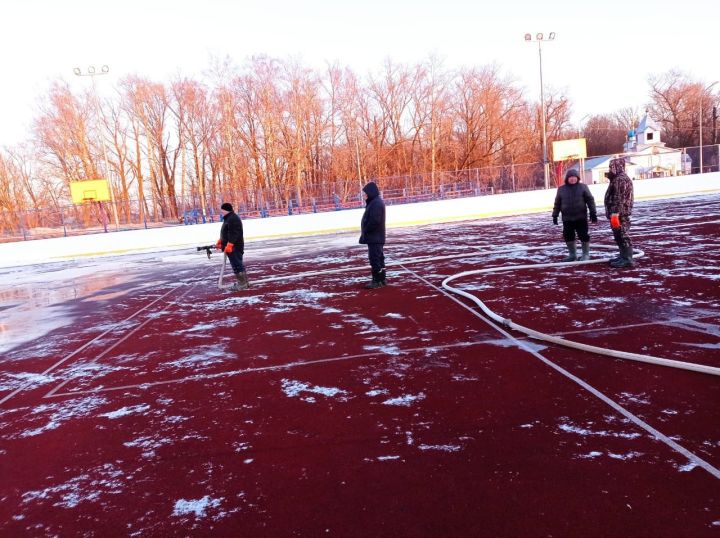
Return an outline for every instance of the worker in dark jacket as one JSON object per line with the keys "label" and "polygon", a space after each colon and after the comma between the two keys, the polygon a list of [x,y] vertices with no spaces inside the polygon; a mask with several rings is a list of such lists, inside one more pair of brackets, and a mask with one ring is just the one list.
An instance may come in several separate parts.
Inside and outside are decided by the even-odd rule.
{"label": "worker in dark jacket", "polygon": [[591,223],[597,223],[596,207],[594,198],[588,187],[580,181],[579,172],[574,169],[569,169],[565,176],[565,184],[558,188],[552,213],[553,223],[558,226],[558,216],[562,213],[563,229],[563,236],[570,254],[563,261],[568,262],[577,260],[576,241],[576,232],[581,242],[582,250],[580,261],[588,261],[589,254],[590,237],[588,231],[588,211]]}
{"label": "worker in dark jacket", "polygon": [[247,289],[249,285],[245,268],[243,264],[244,244],[243,226],[240,217],[234,212],[231,204],[226,202],[221,205],[221,210],[223,222],[220,233],[220,237],[216,244],[216,249],[223,250],[229,260],[237,281],[231,289],[236,290]]}
{"label": "worker in dark jacket", "polygon": [[372,289],[378,288],[386,285],[386,277],[383,248],[385,241],[385,206],[376,183],[370,182],[362,189],[367,203],[361,222],[361,234],[359,244],[367,244],[369,260],[372,272],[372,281],[365,285],[365,288]]}
{"label": "worker in dark jacket", "polygon": [[625,158],[617,158],[611,160],[609,164],[609,172],[605,174],[609,181],[609,185],[604,198],[605,213],[610,222],[614,238],[618,246],[620,255],[609,262],[612,267],[620,268],[633,266],[633,251],[632,242],[628,234],[631,224],[630,220],[634,201],[633,184],[631,179],[625,174]]}

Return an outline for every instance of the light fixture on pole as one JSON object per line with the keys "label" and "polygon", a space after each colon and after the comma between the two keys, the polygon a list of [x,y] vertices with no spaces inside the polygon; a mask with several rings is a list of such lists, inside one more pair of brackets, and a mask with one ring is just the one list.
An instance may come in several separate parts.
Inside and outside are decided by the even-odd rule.
{"label": "light fixture on pole", "polygon": [[542,66],[542,42],[553,41],[556,36],[555,32],[551,32],[546,36],[542,33],[538,33],[534,36],[527,32],[524,37],[526,42],[537,41],[538,45],[539,58],[540,76],[541,108],[542,135],[543,139],[543,165],[545,189],[549,189],[549,163],[547,153],[546,117],[544,98],[543,73]]}
{"label": "light fixture on pole", "polygon": [[[88,66],[87,71],[83,72],[78,66],[73,69],[73,73],[77,76],[83,77],[87,76],[91,77],[95,107],[99,121],[101,117],[101,110],[95,82],[95,76],[106,75],[109,73],[109,66],[103,65],[97,73],[95,66]],[[105,169],[106,178],[110,195],[113,217],[116,229],[119,230],[119,222],[113,187],[110,175],[110,170],[105,140],[101,130],[99,128],[99,133],[102,146]]]}
{"label": "light fixture on pole", "polygon": [[709,90],[716,84],[720,81],[716,81],[711,84],[703,89],[700,95],[699,118],[699,160],[700,168],[699,173],[703,174],[703,103],[702,105],[704,93]]}

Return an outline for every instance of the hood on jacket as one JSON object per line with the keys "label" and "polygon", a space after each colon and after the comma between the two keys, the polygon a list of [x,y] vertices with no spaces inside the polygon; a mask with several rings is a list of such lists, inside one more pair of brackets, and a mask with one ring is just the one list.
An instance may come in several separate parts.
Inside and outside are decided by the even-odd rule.
{"label": "hood on jacket", "polygon": [[621,157],[622,158],[616,158],[611,160],[609,164],[609,172],[615,176],[625,172],[625,159]]}
{"label": "hood on jacket", "polygon": [[362,190],[366,193],[368,197],[368,201],[374,199],[380,195],[379,188],[375,182],[369,182]]}
{"label": "hood on jacket", "polygon": [[578,183],[582,181],[579,174],[577,170],[575,169],[570,169],[566,172],[564,180],[565,184],[569,184],[568,179],[569,181],[569,178],[574,176],[578,179]]}

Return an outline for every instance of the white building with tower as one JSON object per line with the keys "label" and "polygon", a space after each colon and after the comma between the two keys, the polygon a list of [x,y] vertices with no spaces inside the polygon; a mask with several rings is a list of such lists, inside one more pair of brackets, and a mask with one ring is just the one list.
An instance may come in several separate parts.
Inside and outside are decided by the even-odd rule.
{"label": "white building with tower", "polygon": [[659,124],[646,112],[637,128],[629,131],[624,145],[622,154],[597,157],[586,160],[584,168],[586,183],[598,183],[607,181],[604,174],[609,170],[609,161],[615,157],[625,156],[627,162],[626,167],[626,172],[631,179],[642,179],[690,174],[691,162],[690,157],[681,150],[667,147],[661,139],[661,129]]}

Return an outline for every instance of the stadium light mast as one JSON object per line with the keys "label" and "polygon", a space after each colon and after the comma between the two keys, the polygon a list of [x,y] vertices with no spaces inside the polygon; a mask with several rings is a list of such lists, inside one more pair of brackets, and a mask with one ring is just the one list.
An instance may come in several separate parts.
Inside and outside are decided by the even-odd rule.
{"label": "stadium light mast", "polygon": [[525,42],[537,41],[538,45],[539,59],[540,84],[541,104],[541,118],[542,126],[543,148],[543,165],[545,189],[549,189],[549,164],[547,150],[546,119],[546,114],[544,100],[543,71],[542,66],[542,42],[554,41],[557,33],[551,32],[546,36],[542,33],[538,33],[534,36],[528,32],[524,36]]}
{"label": "stadium light mast", "polygon": [[702,174],[703,172],[703,97],[705,92],[711,90],[714,85],[718,84],[719,81],[715,81],[708,86],[703,89],[700,95],[699,118],[699,159],[700,169],[699,173]]}
{"label": "stadium light mast", "polygon": [[[91,77],[95,108],[99,121],[101,117],[101,110],[94,77],[109,74],[109,66],[103,65],[97,73],[95,66],[88,66],[87,71],[83,72],[79,67],[74,67],[73,72],[76,76],[85,77]],[[111,178],[106,146],[104,137],[100,128],[99,131],[102,147],[105,169],[105,173],[111,200],[112,212],[116,230],[119,230],[119,222],[117,209],[115,201],[114,190]]]}

